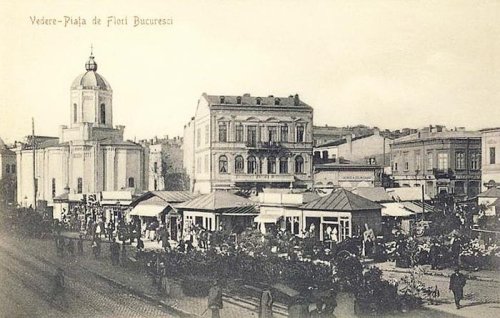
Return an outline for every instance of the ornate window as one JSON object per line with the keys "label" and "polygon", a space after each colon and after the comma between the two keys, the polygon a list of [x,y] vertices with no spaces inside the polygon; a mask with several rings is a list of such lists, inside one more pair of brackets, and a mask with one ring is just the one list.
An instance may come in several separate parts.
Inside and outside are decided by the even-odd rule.
{"label": "ornate window", "polygon": [[282,174],[287,174],[288,172],[288,158],[286,157],[282,157],[280,158],[279,169],[279,173]]}
{"label": "ornate window", "polygon": [[247,129],[247,141],[249,146],[256,146],[257,140],[257,127],[255,126],[248,126]]}
{"label": "ornate window", "polygon": [[272,157],[268,157],[267,169],[268,174],[276,174],[276,158],[271,156]]}
{"label": "ornate window", "polygon": [[101,119],[100,123],[102,124],[106,124],[106,112],[105,105],[103,102],[100,106],[100,121]]}
{"label": "ornate window", "polygon": [[303,157],[299,155],[295,159],[295,172],[298,173],[304,173],[304,161]]}
{"label": "ornate window", "polygon": [[438,153],[438,169],[441,170],[445,170],[449,168],[448,161],[448,153]]}
{"label": "ornate window", "polygon": [[221,155],[219,158],[219,173],[226,174],[224,173],[228,173],[228,161],[226,156],[225,155]]}
{"label": "ornate window", "polygon": [[221,122],[220,124],[219,122],[219,141],[222,142],[227,142],[227,124],[225,122]]}
{"label": "ornate window", "polygon": [[280,105],[280,99],[279,98],[275,98],[274,106],[275,105]]}
{"label": "ornate window", "polygon": [[131,188],[135,187],[135,181],[133,177],[129,177],[128,180],[128,187]]}
{"label": "ornate window", "polygon": [[250,174],[255,174],[257,170],[256,163],[256,158],[253,156],[249,156],[247,160],[247,173]]}
{"label": "ornate window", "polygon": [[256,103],[257,105],[261,105],[262,104],[262,100],[259,96],[257,99],[256,97]]}
{"label": "ornate window", "polygon": [[220,102],[222,105],[225,101],[225,97],[224,96],[220,96]]}
{"label": "ornate window", "polygon": [[156,179],[154,179],[154,190],[158,190],[158,183]]}
{"label": "ornate window", "polygon": [[276,142],[277,140],[277,127],[275,126],[270,126],[268,127],[269,137],[269,142]]}
{"label": "ornate window", "polygon": [[489,150],[489,164],[496,164],[496,148],[494,147],[490,147]]}
{"label": "ornate window", "polygon": [[236,127],[236,139],[235,137],[236,142],[243,142],[243,132],[244,128],[242,124],[238,124]]}
{"label": "ornate window", "polygon": [[480,153],[476,152],[477,153],[471,153],[470,158],[471,156],[470,163],[470,169],[473,170],[478,170],[480,169],[481,157]]}
{"label": "ornate window", "polygon": [[304,126],[302,125],[300,125],[296,127],[296,129],[297,137],[296,135],[297,142],[304,142]]}
{"label": "ornate window", "polygon": [[243,97],[239,96],[236,98],[237,104],[241,104],[242,102],[242,98]]}
{"label": "ornate window", "polygon": [[158,171],[158,162],[155,161],[153,165],[153,169],[154,173],[157,173]]}
{"label": "ornate window", "polygon": [[9,174],[10,174],[10,169],[11,171],[10,166],[8,163],[6,166],[6,173]]}
{"label": "ornate window", "polygon": [[454,167],[458,170],[463,170],[466,168],[465,159],[465,154],[462,150],[461,152],[456,152],[455,155],[456,163],[455,161],[456,167]]}
{"label": "ornate window", "polygon": [[287,142],[288,140],[288,125],[284,124],[286,125],[281,126],[281,139],[279,139],[283,142]]}
{"label": "ornate window", "polygon": [[13,164],[11,166],[11,173],[16,173],[16,166],[17,165]]}
{"label": "ornate window", "polygon": [[242,156],[236,156],[235,159],[235,173],[243,173],[244,171],[244,160]]}

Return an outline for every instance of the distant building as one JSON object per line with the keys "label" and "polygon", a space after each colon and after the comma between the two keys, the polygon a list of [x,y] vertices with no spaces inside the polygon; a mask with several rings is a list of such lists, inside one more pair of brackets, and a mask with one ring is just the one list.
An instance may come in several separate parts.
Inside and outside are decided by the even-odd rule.
{"label": "distant building", "polygon": [[203,94],[199,100],[195,116],[185,127],[184,138],[184,162],[194,192],[207,193],[216,190],[238,189],[258,192],[265,188],[306,188],[312,186],[312,133],[313,109],[299,99],[298,95],[286,97],[255,97],[248,94],[240,96],[218,96]]}
{"label": "distant building", "polygon": [[183,165],[183,154],[182,137],[167,138],[156,138],[149,140],[144,140],[140,142],[147,150],[148,154],[148,165],[146,174],[148,178],[148,189],[151,191],[163,190],[176,191],[189,190],[189,186]]}
{"label": "distant building", "polygon": [[[17,196],[18,203],[27,206],[39,201],[46,201],[50,206],[54,198],[65,193],[81,195],[85,194],[126,189],[143,190],[146,182],[144,175],[145,166],[144,149],[138,144],[123,139],[124,126],[113,127],[113,103],[111,85],[97,71],[97,65],[92,54],[85,65],[85,72],[75,78],[70,89],[70,126],[61,126],[59,138],[36,136],[34,141],[28,136],[26,143],[16,149],[18,171],[17,176],[18,191]],[[35,171],[33,171],[33,143],[35,147]]]}
{"label": "distant building", "polygon": [[431,126],[416,133],[395,140],[391,145],[391,154],[392,176],[396,186],[405,187],[419,187],[424,184],[426,194],[432,198],[436,197],[439,193],[444,192],[464,198],[470,198],[475,196],[480,192],[481,170],[481,136],[479,132],[471,131],[466,131],[462,128],[449,130],[442,126]]}
{"label": "distant building", "polygon": [[15,152],[11,150],[5,145],[4,141],[0,137],[0,205],[3,203],[11,203],[15,202],[16,192],[16,179],[17,171],[16,160],[16,156]]}
{"label": "distant building", "polygon": [[[481,130],[482,138],[482,165],[481,169],[482,177],[482,190],[494,187],[500,187],[500,127],[485,129]],[[497,156],[497,152],[499,152],[499,156]]]}
{"label": "distant building", "polygon": [[371,133],[373,129],[369,127],[362,125],[355,126],[351,127],[337,127],[327,125],[323,126],[313,126],[313,136],[314,146],[322,145],[342,138],[343,136],[350,135],[358,136],[363,135],[367,135]]}
{"label": "distant building", "polygon": [[[374,129],[373,132],[363,135],[353,137],[352,135],[347,135],[339,139],[314,147],[314,161],[317,163],[338,162],[342,159],[352,162],[361,162],[369,164],[380,165],[390,164],[388,162],[384,162],[384,154],[389,153],[392,140],[380,134],[379,129]],[[377,162],[378,158],[381,162]]]}

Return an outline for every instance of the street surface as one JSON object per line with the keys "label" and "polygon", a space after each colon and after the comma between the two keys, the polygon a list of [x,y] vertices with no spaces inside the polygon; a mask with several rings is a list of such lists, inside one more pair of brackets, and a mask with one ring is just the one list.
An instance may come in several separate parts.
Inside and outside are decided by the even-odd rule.
{"label": "street surface", "polygon": [[[109,284],[67,260],[60,262],[65,272],[65,297],[57,297],[51,303],[52,285],[51,280],[56,271],[57,265],[50,261],[31,255],[20,249],[14,249],[8,243],[10,239],[2,237],[0,243],[0,279],[1,283],[0,290],[0,317],[177,317],[172,313]],[[48,245],[52,241],[46,241]]]}

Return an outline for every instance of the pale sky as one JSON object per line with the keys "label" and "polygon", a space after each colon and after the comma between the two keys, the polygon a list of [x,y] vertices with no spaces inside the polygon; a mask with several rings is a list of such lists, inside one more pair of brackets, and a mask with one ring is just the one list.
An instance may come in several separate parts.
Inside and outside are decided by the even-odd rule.
{"label": "pale sky", "polygon": [[[92,44],[99,73],[109,81],[113,89],[114,124],[126,125],[125,136],[130,139],[182,135],[183,126],[194,115],[198,98],[202,93],[232,95],[252,94],[256,96],[300,94],[302,100],[314,107],[314,124],[319,125],[366,125],[392,129],[440,124],[475,129],[500,125],[500,1],[354,1],[78,1],[0,1],[0,137],[9,142],[19,140],[31,131],[31,117],[35,117],[37,134],[57,136],[59,125],[69,124],[69,88],[75,77],[82,73]],[[30,16],[62,19],[66,16],[85,18],[87,24],[81,27],[32,25]],[[173,18],[172,26],[132,26],[135,15],[147,18]],[[128,18],[128,26],[92,26],[92,18],[97,15],[105,21],[109,15]]]}

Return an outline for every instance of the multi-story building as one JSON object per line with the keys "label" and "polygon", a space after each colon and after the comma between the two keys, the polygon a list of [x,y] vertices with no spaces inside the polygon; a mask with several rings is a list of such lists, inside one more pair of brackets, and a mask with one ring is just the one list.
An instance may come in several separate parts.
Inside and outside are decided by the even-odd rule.
{"label": "multi-story building", "polygon": [[500,157],[498,161],[496,153],[498,149],[500,156],[500,127],[495,128],[490,128],[481,130],[482,136],[482,166],[481,170],[482,174],[482,189],[485,190],[489,188],[496,187],[500,187]]}
{"label": "multi-story building", "polygon": [[203,94],[198,103],[195,117],[185,126],[184,145],[185,158],[184,163],[192,184],[192,191],[206,193],[220,189],[240,189],[258,191],[264,188],[307,188],[312,186],[312,133],[313,109],[299,99],[298,95],[286,97],[254,97],[247,94],[240,96],[218,96]]}
{"label": "multi-story building", "polygon": [[[169,138],[166,135],[166,138],[153,138],[155,139],[141,141],[141,144],[147,149],[148,155],[148,170],[146,174],[148,178],[148,188],[150,191],[163,190],[188,190],[184,189],[185,173],[183,166],[183,156],[182,137]],[[187,183],[185,187],[189,186]]]}
{"label": "multi-story building", "polygon": [[17,171],[16,162],[16,156],[15,152],[11,150],[5,145],[4,141],[0,137],[0,204],[5,203],[10,203],[15,202],[16,184],[16,175]]}
{"label": "multi-story building", "polygon": [[[363,135],[353,137],[351,134],[347,135],[339,139],[314,147],[314,161],[318,163],[338,162],[342,159],[352,162],[383,165],[390,163],[383,161],[384,155],[389,152],[392,139],[380,134],[379,129],[373,129],[373,131]],[[382,162],[377,162],[377,159],[382,159]]]}
{"label": "multi-story building", "polygon": [[114,191],[127,188],[142,191],[146,181],[144,177],[145,163],[143,146],[123,139],[124,126],[113,126],[113,103],[111,85],[97,71],[97,65],[92,54],[85,65],[85,72],[75,78],[70,88],[69,119],[69,126],[61,126],[59,138],[35,137],[16,149],[18,171],[17,176],[18,191],[17,196],[18,204],[31,205],[40,201],[46,201],[50,205],[55,197],[69,191],[70,194],[86,194],[104,191]]}
{"label": "multi-story building", "polygon": [[412,134],[395,140],[391,145],[391,153],[392,175],[395,185],[402,187],[425,186],[426,194],[433,198],[442,192],[453,194],[459,197],[472,197],[478,194],[480,190],[481,174],[481,136],[479,132],[471,131],[466,131],[462,128],[449,130],[442,126],[432,126]]}

